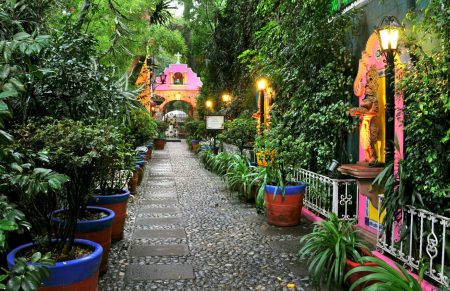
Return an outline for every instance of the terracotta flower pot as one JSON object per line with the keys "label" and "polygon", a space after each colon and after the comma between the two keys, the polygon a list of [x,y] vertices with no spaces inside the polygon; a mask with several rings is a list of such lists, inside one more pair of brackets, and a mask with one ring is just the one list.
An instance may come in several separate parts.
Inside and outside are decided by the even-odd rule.
{"label": "terracotta flower pot", "polygon": [[195,154],[196,153],[199,151],[199,145],[201,141],[202,140],[194,140],[196,139],[192,140],[192,150]]}
{"label": "terracotta flower pot", "polygon": [[[281,186],[279,187],[268,185],[265,188],[266,211],[267,217],[267,222],[272,225],[279,226],[294,226],[299,224],[303,201],[306,185],[304,184],[294,186],[285,186],[285,197],[283,198]],[[277,194],[274,199],[275,190]]]}
{"label": "terracotta flower pot", "polygon": [[[377,266],[377,264],[372,262],[369,262],[362,264],[353,261],[347,258],[346,263],[346,272],[347,272],[357,267],[362,266]],[[359,279],[367,275],[371,274],[371,272],[358,272],[349,276],[346,283],[350,286]],[[359,285],[355,288],[353,290],[357,291],[361,291],[364,288],[369,286],[375,283],[377,281],[369,281],[367,282]],[[372,256],[372,254],[368,251],[364,249],[359,249],[360,253],[361,253],[366,256]]]}
{"label": "terracotta flower pot", "polygon": [[145,161],[143,160],[141,160],[135,164],[139,165],[139,168],[137,172],[138,174],[138,185],[140,185],[143,179],[144,174],[145,170]]}
{"label": "terracotta flower pot", "polygon": [[139,177],[139,173],[138,173],[140,169],[139,165],[135,165],[135,169],[133,173],[132,177],[128,183],[128,187],[130,192],[132,195],[136,195],[137,194],[137,190]]}
{"label": "terracotta flower pot", "polygon": [[130,192],[127,190],[122,190],[115,194],[101,195],[94,195],[89,199],[88,204],[94,206],[100,207],[107,208],[115,212],[115,216],[112,228],[111,238],[112,242],[120,240],[123,238],[124,227],[127,213],[128,200],[130,196]]}
{"label": "terracotta flower pot", "polygon": [[155,138],[154,141],[153,145],[155,150],[164,150],[165,145],[166,143],[166,139],[164,138]]}
{"label": "terracotta flower pot", "polygon": [[145,158],[146,160],[150,160],[152,156],[153,144],[154,143],[149,143],[151,144],[147,144],[147,150]]}
{"label": "terracotta flower pot", "polygon": [[[77,291],[81,290],[86,291],[98,291],[98,285],[99,267],[101,262],[103,251],[102,246],[98,243],[87,240],[75,239],[75,245],[82,245],[92,249],[91,253],[83,257],[76,259],[62,262],[58,262],[53,266],[49,266],[50,277],[44,280],[42,286],[36,289],[40,291]],[[34,245],[30,243],[18,247],[12,250],[7,256],[8,267],[12,269],[15,264],[16,255],[22,251],[28,249]]]}
{"label": "terracotta flower pot", "polygon": [[[103,218],[95,220],[81,220],[77,222],[75,233],[75,238],[90,240],[97,243],[101,245],[103,249],[103,253],[101,262],[100,267],[100,274],[106,273],[108,266],[108,261],[109,251],[111,243],[111,237],[112,227],[114,220],[115,214],[112,210],[105,208],[89,206],[87,208],[88,211],[97,212],[102,212],[108,215]],[[52,217],[52,222],[56,226],[61,225],[66,223],[62,220]],[[53,213],[55,214],[65,211],[63,210],[58,210]]]}

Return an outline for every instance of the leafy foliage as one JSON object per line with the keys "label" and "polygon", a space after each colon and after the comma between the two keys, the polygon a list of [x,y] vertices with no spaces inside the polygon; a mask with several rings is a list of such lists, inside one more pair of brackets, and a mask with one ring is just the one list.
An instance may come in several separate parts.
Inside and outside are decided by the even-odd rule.
{"label": "leafy foliage", "polygon": [[[16,259],[14,267],[10,271],[6,271],[6,275],[0,275],[0,289],[5,289],[8,291],[18,291],[16,290],[30,291],[37,290],[41,285],[42,280],[50,276],[50,270],[45,267],[54,265],[54,261],[50,259],[50,252],[43,255],[39,252],[35,252],[32,256],[30,261],[20,257]],[[2,285],[2,281],[6,281],[6,285]]]}
{"label": "leafy foliage", "polygon": [[131,109],[130,116],[130,124],[128,127],[130,132],[127,135],[132,141],[135,147],[141,146],[158,135],[158,125],[156,121],[152,119],[149,113],[145,109],[141,108]]}
{"label": "leafy foliage", "polygon": [[270,19],[257,34],[253,50],[248,51],[242,55],[242,61],[246,62],[252,69],[270,77],[277,93],[277,99],[271,111],[272,118],[271,139],[275,140],[278,153],[295,153],[295,157],[284,160],[296,161],[296,165],[318,172],[324,172],[329,161],[334,158],[342,162],[350,159],[346,152],[346,137],[352,126],[347,114],[351,99],[353,72],[351,62],[351,54],[346,43],[346,37],[355,19],[353,12],[342,15],[331,15],[330,4],[327,0],[295,1],[284,1],[280,2],[267,0],[260,2],[257,13]]}
{"label": "leafy foliage", "polygon": [[346,261],[348,259],[355,261],[361,261],[360,249],[369,250],[358,237],[354,222],[339,220],[336,214],[330,212],[328,220],[316,222],[314,228],[313,232],[306,235],[301,238],[300,243],[303,244],[299,252],[300,259],[307,259],[308,272],[316,284],[325,283],[328,291],[332,285],[334,287],[343,285],[344,280]]}
{"label": "leafy foliage", "polygon": [[376,263],[378,266],[360,266],[351,270],[345,275],[345,279],[351,275],[360,272],[365,272],[362,278],[353,283],[349,290],[352,291],[358,286],[366,282],[372,282],[369,287],[364,288],[365,291],[386,290],[402,290],[421,291],[422,289],[420,283],[421,279],[420,277],[419,282],[406,271],[402,265],[395,263],[397,269],[391,266],[381,259],[373,257],[361,257],[361,263]]}
{"label": "leafy foliage", "polygon": [[24,213],[17,209],[15,205],[9,202],[5,196],[1,194],[0,199],[0,253],[3,253],[8,247],[6,237],[7,239],[7,233],[9,232],[22,230],[24,228],[28,229],[32,226],[27,222],[25,221],[25,217]]}
{"label": "leafy foliage", "polygon": [[256,134],[256,120],[253,119],[240,117],[227,122],[225,126],[225,130],[222,136],[223,141],[230,144],[237,146],[242,154],[244,147],[248,144],[254,142]]}
{"label": "leafy foliage", "polygon": [[448,80],[449,60],[450,50],[448,44],[448,30],[450,17],[447,9],[443,9],[442,2],[433,0],[424,10],[409,14],[407,18],[411,23],[413,29],[407,35],[407,44],[412,62],[412,68],[407,68],[400,84],[400,89],[404,91],[404,99],[405,105],[404,110],[405,150],[406,169],[404,176],[412,186],[422,195],[425,205],[438,214],[450,215],[450,210],[448,206],[450,202],[450,122],[448,117],[450,110],[450,88]]}

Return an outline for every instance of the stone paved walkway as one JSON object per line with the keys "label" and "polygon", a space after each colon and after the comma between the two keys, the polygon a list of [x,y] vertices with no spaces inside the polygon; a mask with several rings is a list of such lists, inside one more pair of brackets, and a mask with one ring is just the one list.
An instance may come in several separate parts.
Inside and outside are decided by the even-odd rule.
{"label": "stone paved walkway", "polygon": [[124,239],[112,245],[109,261],[109,271],[100,280],[100,290],[288,290],[287,284],[295,284],[295,290],[310,290],[306,271],[296,258],[299,237],[311,230],[311,224],[303,219],[300,227],[278,228],[267,225],[263,216],[257,214],[253,205],[240,202],[234,193],[229,192],[219,177],[205,170],[195,155],[188,151],[186,142],[168,143],[164,151],[154,151],[153,157],[147,164],[144,179],[136,197],[129,205],[128,215]]}

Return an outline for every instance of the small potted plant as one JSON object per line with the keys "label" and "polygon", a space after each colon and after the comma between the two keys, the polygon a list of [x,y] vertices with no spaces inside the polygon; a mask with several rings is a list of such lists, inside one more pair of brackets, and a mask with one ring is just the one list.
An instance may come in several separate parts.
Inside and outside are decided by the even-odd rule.
{"label": "small potted plant", "polygon": [[158,138],[154,138],[154,149],[157,150],[163,150],[165,146],[166,142],[166,135],[165,133],[168,127],[168,124],[164,121],[157,121],[158,134]]}
{"label": "small potted plant", "polygon": [[[290,167],[293,167],[296,161],[292,156],[291,149],[283,149],[280,144],[280,141],[274,137],[270,136],[264,138],[264,144],[260,143],[259,148],[260,152],[268,153],[270,157],[265,159],[266,167],[258,166],[253,173],[250,174],[253,180],[252,184],[259,185],[257,200],[257,206],[265,205],[267,220],[269,224],[280,226],[291,226],[299,224],[306,185],[300,181],[297,181],[288,176]],[[278,148],[277,154],[272,158],[272,153]]]}
{"label": "small potted plant", "polygon": [[300,242],[303,245],[299,252],[300,259],[306,259],[309,274],[315,284],[326,283],[325,289],[329,290],[331,286],[335,287],[342,286],[344,282],[344,275],[354,264],[358,265],[362,264],[361,257],[370,253],[368,248],[358,236],[358,233],[353,221],[343,221],[338,219],[337,215],[333,213],[329,213],[329,218],[315,223],[313,232],[303,236]]}

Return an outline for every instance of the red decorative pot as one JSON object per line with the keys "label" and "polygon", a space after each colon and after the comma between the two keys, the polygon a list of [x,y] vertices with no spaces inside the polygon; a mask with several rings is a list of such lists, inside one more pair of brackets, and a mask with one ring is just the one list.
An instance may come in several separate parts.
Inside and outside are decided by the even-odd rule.
{"label": "red decorative pot", "polygon": [[[268,185],[265,188],[265,196],[266,206],[267,222],[272,225],[279,226],[294,226],[299,224],[303,201],[306,185],[304,184],[294,186],[285,186],[285,194],[283,198],[281,186],[279,187]],[[273,197],[276,192],[275,198]]]}
{"label": "red decorative pot", "polygon": [[154,141],[153,145],[155,150],[164,150],[165,145],[166,143],[166,139],[162,138],[155,138]]}
{"label": "red decorative pot", "polygon": [[101,195],[94,195],[88,200],[89,205],[100,207],[107,208],[115,212],[115,216],[112,228],[111,238],[112,242],[120,240],[123,238],[124,227],[127,214],[127,210],[128,200],[130,196],[130,192],[127,190],[122,190],[115,194]]}
{"label": "red decorative pot", "polygon": [[[349,259],[346,259],[346,272],[348,272],[353,269],[360,266],[377,266],[377,264],[372,262],[369,262],[362,264],[353,261]],[[373,272],[358,272],[353,274],[348,277],[346,283],[350,286],[359,279],[363,277],[372,273]],[[352,290],[359,291],[360,291],[369,286],[375,283],[377,281],[369,281],[367,282],[359,285]],[[359,249],[359,252],[366,256],[372,256],[372,255],[368,250],[364,249]]]}

